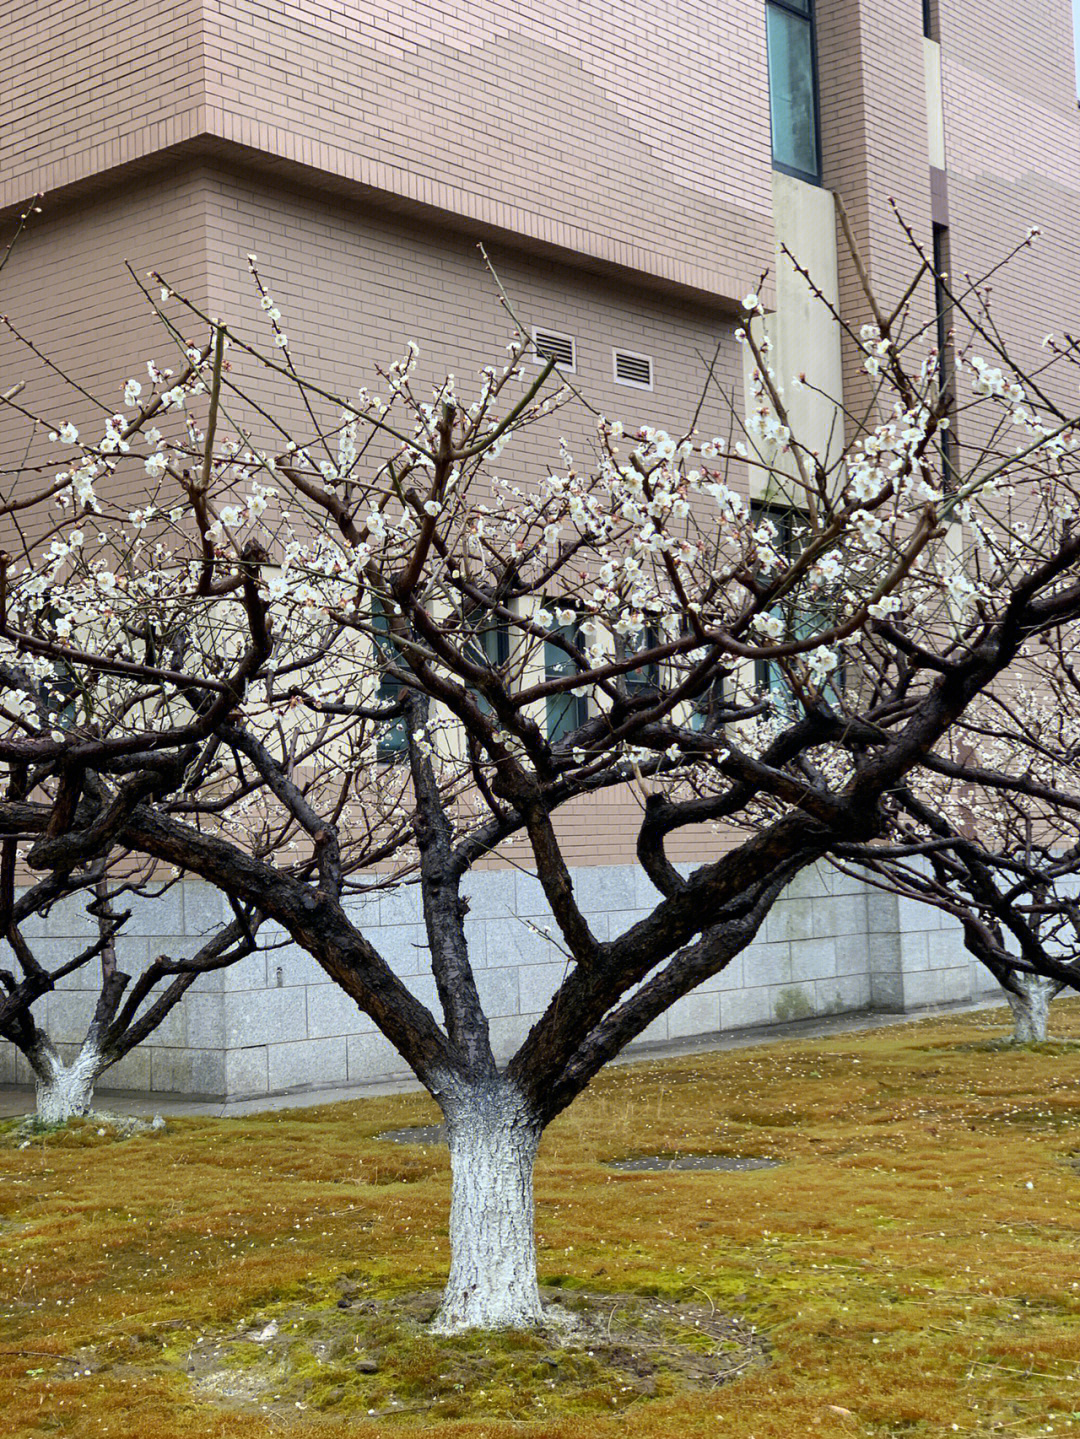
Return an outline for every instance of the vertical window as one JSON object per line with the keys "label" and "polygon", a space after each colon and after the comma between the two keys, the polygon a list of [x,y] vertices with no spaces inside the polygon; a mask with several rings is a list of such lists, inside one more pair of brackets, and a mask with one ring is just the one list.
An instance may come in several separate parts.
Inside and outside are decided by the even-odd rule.
{"label": "vertical window", "polygon": [[[767,519],[777,531],[772,548],[782,559],[790,560],[793,556],[792,519],[790,511],[752,502],[751,513],[756,526]],[[789,709],[791,697],[787,681],[778,665],[769,661],[759,659],[755,662],[755,683],[758,689],[768,693],[783,711]],[[784,621],[784,638],[800,638],[800,617],[793,612],[791,602],[780,603],[771,613]]]}
{"label": "vertical window", "polygon": [[937,4],[935,0],[922,0],[923,35],[927,38],[935,41],[939,41]]}
{"label": "vertical window", "polygon": [[[587,695],[578,691],[568,690],[548,696],[546,703],[546,714],[548,738],[554,744],[563,740],[584,724],[588,714]],[[545,677],[549,680],[580,672],[580,668],[564,649],[547,639],[545,643]],[[550,633],[579,649],[583,647],[583,636],[577,622],[556,626]]]}
{"label": "vertical window", "polygon": [[775,168],[813,182],[820,182],[820,166],[813,0],[768,0],[766,10],[768,63],[773,164]]}
{"label": "vertical window", "polygon": [[[830,624],[834,607],[827,593],[819,599],[796,595],[784,598],[769,612],[783,623],[783,640],[807,640]],[[799,515],[798,511],[752,502],[751,512],[756,524],[767,519],[777,532],[771,546],[779,556],[790,561],[797,558],[803,542],[796,530]],[[786,676],[778,663],[765,660],[755,660],[755,682],[758,690],[767,693],[780,715],[790,717],[794,711],[794,697]],[[830,703],[837,703],[842,692],[844,680],[842,666],[824,687],[824,695]]]}
{"label": "vertical window", "polygon": [[[506,664],[509,658],[509,629],[506,622],[481,607],[465,615],[463,623],[462,644],[462,653],[471,663],[497,670]],[[480,694],[476,694],[477,702],[484,713],[490,712],[490,703]]]}
{"label": "vertical window", "polygon": [[[642,695],[655,696],[659,694],[660,686],[660,662],[653,661],[642,665],[637,669],[628,672],[625,677],[628,692],[631,699]],[[644,652],[658,647],[661,642],[658,630],[652,626],[647,626],[633,643],[627,644],[625,658],[630,659],[636,652]]]}
{"label": "vertical window", "polygon": [[[394,763],[405,758],[407,737],[404,717],[399,717],[382,725],[376,740],[376,755],[381,762]],[[390,635],[389,620],[381,601],[374,597],[373,602],[372,623],[375,637],[374,641],[381,665],[397,665],[400,657]],[[403,687],[400,682],[381,669],[376,692],[377,701],[388,706],[400,698]]]}
{"label": "vertical window", "polygon": [[958,480],[958,436],[956,431],[955,380],[955,353],[951,334],[952,324],[952,309],[945,283],[942,277],[948,277],[951,267],[950,262],[949,232],[947,227],[935,224],[933,228],[933,250],[935,301],[938,359],[938,380],[940,393],[946,397],[946,415],[950,424],[941,434],[940,448],[942,460],[943,487],[947,491],[955,490]]}

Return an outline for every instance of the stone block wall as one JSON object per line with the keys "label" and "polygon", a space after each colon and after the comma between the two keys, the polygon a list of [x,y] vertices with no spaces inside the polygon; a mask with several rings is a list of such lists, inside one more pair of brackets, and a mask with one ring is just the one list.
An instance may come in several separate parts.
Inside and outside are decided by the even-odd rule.
{"label": "stone block wall", "polygon": [[[871,1008],[903,1011],[978,998],[996,990],[990,977],[967,957],[958,926],[931,908],[884,894],[822,864],[801,873],[774,906],[756,940],[723,971],[682,999],[649,1027],[638,1044],[674,1042],[758,1026]],[[303,951],[272,925],[260,934],[266,948],[223,971],[201,977],[155,1035],[107,1073],[103,1087],[218,1095],[235,1100],[307,1089],[332,1089],[407,1076],[405,1064],[372,1023]],[[508,1059],[543,1011],[565,973],[566,960],[546,931],[555,932],[541,887],[529,872],[509,868],[472,874],[468,880],[470,950],[497,1055]],[[203,883],[185,882],[138,906],[120,942],[120,965],[135,974],[155,955],[193,953],[205,935],[226,918],[219,897]],[[417,889],[380,893],[354,910],[378,951],[438,1018],[441,1013],[428,963]],[[593,866],[572,871],[579,902],[600,938],[614,937],[648,913],[657,894],[636,866]],[[74,1046],[84,1030],[96,995],[74,974],[44,1000],[44,1022],[59,1043]],[[91,927],[80,905],[58,905],[31,937],[43,961],[54,964],[87,942]],[[0,1083],[30,1082],[29,1071],[11,1046],[0,1044]]]}

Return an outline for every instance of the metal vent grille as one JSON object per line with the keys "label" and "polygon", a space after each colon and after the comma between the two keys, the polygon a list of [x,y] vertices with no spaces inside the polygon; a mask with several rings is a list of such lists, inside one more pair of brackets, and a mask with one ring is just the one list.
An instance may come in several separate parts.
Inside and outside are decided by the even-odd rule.
{"label": "metal vent grille", "polygon": [[534,328],[533,337],[537,361],[542,362],[552,358],[559,369],[571,373],[576,371],[576,346],[574,338],[570,335],[539,328]]}
{"label": "metal vent grille", "polygon": [[653,389],[653,363],[650,356],[616,349],[613,354],[614,379],[616,383],[649,390]]}

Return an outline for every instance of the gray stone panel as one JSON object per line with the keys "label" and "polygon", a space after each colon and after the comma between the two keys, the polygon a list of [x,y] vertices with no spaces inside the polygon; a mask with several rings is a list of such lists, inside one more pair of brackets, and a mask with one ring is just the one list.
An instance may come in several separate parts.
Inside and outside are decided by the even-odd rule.
{"label": "gray stone panel", "polygon": [[764,928],[764,939],[770,943],[786,942],[811,939],[813,935],[813,909],[810,901],[802,899],[784,899],[777,902],[766,917]]}
{"label": "gray stone panel", "polygon": [[524,966],[518,973],[520,1010],[523,1014],[538,1015],[544,1011],[569,969],[565,960],[557,963]]}
{"label": "gray stone panel", "polygon": [[815,939],[792,944],[791,949],[792,955],[791,978],[795,983],[803,983],[835,975],[837,971],[837,952],[842,942],[832,939]]}
{"label": "gray stone panel", "polygon": [[401,977],[412,976],[430,970],[430,955],[425,928],[419,924],[403,924],[370,931],[368,938],[384,961]]}
{"label": "gray stone panel", "polygon": [[490,1023],[490,1040],[497,1062],[505,1063],[518,1051],[535,1022],[535,1017],[531,1015],[521,1014],[493,1017]]}
{"label": "gray stone panel", "polygon": [[579,907],[585,914],[610,912],[622,913],[636,907],[635,866],[596,866],[578,868],[572,875],[575,896]]}
{"label": "gray stone panel", "polygon": [[[552,940],[537,931],[544,923],[534,921],[537,927],[518,918],[486,921],[486,955],[489,966],[535,965],[553,962],[558,953]],[[546,922],[553,935],[559,933],[550,919]]]}
{"label": "gray stone panel", "polygon": [[305,989],[297,987],[225,994],[225,1016],[226,1044],[230,1050],[255,1044],[274,1044],[306,1039]]}
{"label": "gray stone panel", "polygon": [[[279,948],[271,948],[266,950],[262,959],[266,977],[265,983],[272,988],[289,988],[300,985],[322,985],[330,982],[325,972],[313,958],[298,946],[290,943]],[[242,989],[248,987],[239,982],[229,988]],[[238,981],[244,978],[242,974],[237,976]]]}
{"label": "gray stone panel", "polygon": [[186,1043],[196,1048],[223,1048],[225,1043],[224,998],[220,993],[199,994],[193,990],[184,997],[177,1011],[183,1018]]}
{"label": "gray stone panel", "polygon": [[135,897],[131,901],[131,917],[125,925],[126,932],[135,935],[173,937],[184,934],[184,899],[181,885],[177,883],[166,889],[159,890],[154,893]]}
{"label": "gray stone panel", "polygon": [[246,956],[223,971],[225,992],[260,991],[264,990],[267,984],[267,954],[261,949]]}
{"label": "gray stone panel", "polygon": [[792,977],[792,946],[786,943],[755,943],[742,953],[744,977],[748,986],[756,986],[789,983]]}
{"label": "gray stone panel", "polygon": [[[381,927],[417,924],[423,922],[422,901],[419,883],[405,883],[396,888],[380,891],[378,898],[377,924]],[[371,899],[357,901],[358,907],[357,913],[360,926],[369,929],[377,922],[370,911]]]}
{"label": "gray stone panel", "polygon": [[225,1052],[218,1050],[151,1048],[149,1052],[151,1065],[151,1086],[154,1091],[212,1095],[220,1095],[226,1093]]}
{"label": "gray stone panel", "polygon": [[325,1087],[344,1084],[348,1081],[347,1040],[343,1037],[310,1039],[297,1042],[268,1045],[268,1085],[271,1093],[303,1087]]}
{"label": "gray stone panel", "polygon": [[150,1090],[152,1078],[152,1050],[146,1046],[139,1046],[107,1069],[101,1076],[97,1086],[99,1090],[118,1089]]}
{"label": "gray stone panel", "polygon": [[818,980],[815,985],[818,1012],[823,1014],[856,1011],[868,1008],[871,1002],[870,976],[864,974],[848,974],[829,979]]}
{"label": "gray stone panel", "polygon": [[875,1007],[887,1011],[902,1012],[905,1006],[904,985],[904,978],[897,972],[872,973],[868,976],[870,985],[871,1001]]}
{"label": "gray stone panel", "polygon": [[536,917],[546,916],[550,918],[550,907],[539,879],[535,873],[523,870],[515,870],[515,911],[517,915]]}
{"label": "gray stone panel", "polygon": [[483,1010],[489,1018],[519,1014],[518,972],[516,968],[490,968],[476,973],[476,984]]}
{"label": "gray stone panel", "polygon": [[347,1076],[349,1084],[361,1084],[410,1073],[405,1062],[385,1037],[377,1031],[369,1033],[349,1036],[347,1040]]}
{"label": "gray stone panel", "polygon": [[929,967],[933,969],[938,968],[952,969],[969,962],[969,956],[964,946],[962,934],[959,930],[944,929],[927,934],[927,950]]}
{"label": "gray stone panel", "polygon": [[718,1032],[720,1028],[720,1012],[721,998],[719,994],[696,990],[675,1002],[667,1012],[668,1038],[675,1039]]}
{"label": "gray stone panel", "polygon": [[926,970],[929,966],[929,953],[926,932],[905,932],[900,934],[901,969],[906,974]]}
{"label": "gray stone panel", "polygon": [[225,1054],[225,1093],[231,1098],[265,1094],[269,1091],[267,1046],[265,1044],[227,1050]]}
{"label": "gray stone panel", "polygon": [[721,1027],[726,1031],[770,1023],[773,1019],[773,1003],[770,990],[761,986],[723,993],[720,997]]}
{"label": "gray stone panel", "polygon": [[359,1009],[354,999],[336,984],[325,980],[322,984],[312,985],[306,989],[307,1015],[307,1033],[312,1040],[367,1031],[374,1027],[370,1018]]}
{"label": "gray stone panel", "polygon": [[222,925],[231,921],[233,917],[232,912],[221,893],[208,884],[188,880],[181,885],[184,932],[193,936],[209,935]]}
{"label": "gray stone panel", "polygon": [[466,876],[463,882],[463,892],[469,903],[469,916],[474,919],[506,918],[514,913],[516,880],[514,869],[500,870],[475,871]]}

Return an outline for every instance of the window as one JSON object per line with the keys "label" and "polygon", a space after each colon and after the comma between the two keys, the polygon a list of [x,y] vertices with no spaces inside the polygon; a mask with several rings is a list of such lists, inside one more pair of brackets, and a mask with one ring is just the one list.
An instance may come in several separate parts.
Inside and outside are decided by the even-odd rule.
{"label": "window", "polygon": [[725,688],[724,679],[722,675],[711,683],[705,691],[691,702],[691,710],[689,718],[689,728],[696,733],[707,729],[712,734],[717,728],[717,716],[725,707]]}
{"label": "window", "polygon": [[938,11],[937,0],[922,0],[923,33],[925,37],[935,41],[939,41],[938,22]]}
{"label": "window", "polygon": [[[378,760],[389,763],[395,763],[405,758],[407,745],[406,719],[402,716],[382,724],[376,739],[376,755]],[[375,636],[374,643],[381,662],[388,665],[397,664],[400,658],[390,636],[389,619],[381,601],[376,596],[373,600],[372,624]],[[390,705],[400,698],[403,687],[399,681],[381,669],[375,696],[380,703]]]}
{"label": "window", "polygon": [[768,62],[773,165],[783,172],[817,183],[821,176],[817,111],[817,83],[812,0],[768,0],[766,9]]}
{"label": "window", "polygon": [[[827,596],[809,603],[796,594],[783,599],[769,612],[783,622],[783,640],[799,640],[808,638],[828,626],[832,604]],[[801,537],[794,532],[799,511],[753,502],[750,508],[755,524],[768,519],[778,532],[772,546],[777,554],[788,560],[796,558],[801,548]],[[767,692],[780,715],[792,715],[794,697],[782,668],[778,663],[760,659],[755,661],[755,683],[758,689]],[[825,698],[831,703],[836,703],[843,686],[843,672],[841,667],[824,689]]]}
{"label": "window", "polygon": [[[508,662],[510,648],[508,623],[483,608],[478,608],[465,615],[462,629],[461,650],[465,658],[473,664],[498,669]],[[479,706],[484,713],[490,713],[490,704],[481,694],[474,692]]]}
{"label": "window", "polygon": [[[628,692],[631,699],[642,695],[657,696],[660,690],[660,662],[654,661],[626,673],[625,678]],[[648,625],[635,640],[626,645],[624,658],[629,659],[636,653],[647,651],[658,647],[661,642],[657,629]]]}
{"label": "window", "polygon": [[[548,738],[552,744],[562,741],[585,723],[588,715],[588,699],[585,693],[577,691],[562,691],[547,697],[546,714]],[[562,648],[548,639],[544,645],[545,675],[547,680],[557,679],[570,674],[580,672],[580,668]],[[584,647],[584,639],[577,621],[554,627],[551,634],[580,649]]]}

